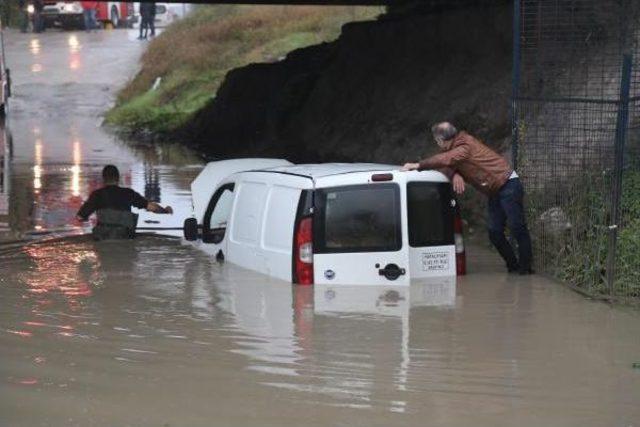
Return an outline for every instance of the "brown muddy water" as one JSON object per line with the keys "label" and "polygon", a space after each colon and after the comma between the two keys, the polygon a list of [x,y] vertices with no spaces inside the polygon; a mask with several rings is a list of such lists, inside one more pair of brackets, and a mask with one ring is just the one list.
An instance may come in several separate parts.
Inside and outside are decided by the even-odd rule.
{"label": "brown muddy water", "polygon": [[640,426],[640,372],[631,366],[640,360],[640,313],[587,300],[556,283],[540,277],[511,276],[501,272],[493,255],[480,247],[469,248],[470,276],[406,288],[382,287],[298,287],[217,262],[179,240],[160,236],[142,236],[134,241],[96,243],[81,234],[88,230],[70,222],[80,202],[98,185],[102,164],[115,161],[124,173],[126,185],[177,209],[173,217],[143,217],[142,221],[160,220],[162,225],[179,225],[189,210],[188,184],[201,166],[197,156],[177,146],[138,146],[122,143],[99,127],[100,115],[113,99],[115,87],[135,71],[135,61],[143,48],[128,31],[91,33],[53,33],[37,36],[9,33],[7,49],[16,84],[9,123],[13,141],[2,144],[3,160],[0,221],[6,238],[0,249],[0,426],[515,426]]}
{"label": "brown muddy water", "polygon": [[0,282],[0,424],[11,426],[59,425],[136,426],[250,426],[315,425],[374,426],[407,425],[488,426],[510,425],[529,426],[632,426],[640,421],[640,373],[631,368],[640,353],[639,314],[589,301],[558,285],[539,278],[514,278],[505,274],[478,271],[461,280],[408,288],[297,287],[213,261],[202,253],[175,240],[148,236],[129,243],[95,243],[83,237],[5,247],[0,254],[3,272]]}

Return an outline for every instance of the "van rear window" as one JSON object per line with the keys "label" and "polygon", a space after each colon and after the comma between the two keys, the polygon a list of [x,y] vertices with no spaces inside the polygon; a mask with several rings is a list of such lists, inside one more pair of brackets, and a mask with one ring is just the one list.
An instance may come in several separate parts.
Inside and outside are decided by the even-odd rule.
{"label": "van rear window", "polygon": [[382,184],[347,186],[316,190],[315,202],[316,214],[314,220],[314,253],[371,252],[396,251],[402,248],[402,237],[400,215],[400,194],[398,184]]}
{"label": "van rear window", "polygon": [[409,182],[407,186],[409,241],[411,247],[442,246],[454,244],[453,220],[454,208],[451,202],[453,198],[450,183],[422,182]]}

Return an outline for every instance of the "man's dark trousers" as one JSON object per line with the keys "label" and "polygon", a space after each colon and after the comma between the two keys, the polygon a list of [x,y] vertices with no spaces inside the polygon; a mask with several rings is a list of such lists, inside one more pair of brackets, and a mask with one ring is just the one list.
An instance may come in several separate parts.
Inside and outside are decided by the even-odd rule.
{"label": "man's dark trousers", "polygon": [[[520,178],[514,178],[508,180],[500,189],[498,194],[490,197],[488,202],[489,220],[489,234],[490,240],[505,261],[509,270],[529,271],[531,267],[532,252],[530,236],[526,225],[523,200],[524,193]],[[519,259],[515,257],[514,250],[505,237],[505,224],[509,227],[511,233],[518,243]]]}

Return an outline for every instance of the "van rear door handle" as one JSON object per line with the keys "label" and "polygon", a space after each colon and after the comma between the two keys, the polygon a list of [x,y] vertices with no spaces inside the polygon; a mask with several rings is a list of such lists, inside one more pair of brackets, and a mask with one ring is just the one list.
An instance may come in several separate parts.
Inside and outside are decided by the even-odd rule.
{"label": "van rear door handle", "polygon": [[405,275],[407,271],[403,268],[400,268],[397,264],[391,263],[386,265],[383,269],[378,270],[380,276],[383,276],[389,280],[394,280],[398,279],[401,275]]}

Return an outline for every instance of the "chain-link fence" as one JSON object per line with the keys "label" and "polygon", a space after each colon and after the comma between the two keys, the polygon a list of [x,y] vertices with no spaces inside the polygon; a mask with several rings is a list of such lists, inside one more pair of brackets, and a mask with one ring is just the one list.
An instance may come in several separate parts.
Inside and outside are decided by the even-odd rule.
{"label": "chain-link fence", "polygon": [[515,0],[514,17],[513,155],[515,164],[527,187],[529,222],[535,247],[537,267],[556,276],[590,295],[624,299],[640,297],[640,164],[638,160],[640,135],[640,73],[638,39],[640,2],[632,0]]}

